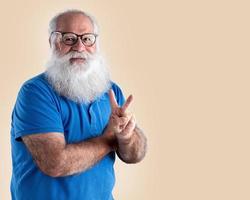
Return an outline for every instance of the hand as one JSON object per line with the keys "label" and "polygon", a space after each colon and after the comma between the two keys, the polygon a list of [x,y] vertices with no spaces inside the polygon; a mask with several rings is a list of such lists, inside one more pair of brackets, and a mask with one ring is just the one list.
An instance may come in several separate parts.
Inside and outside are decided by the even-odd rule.
{"label": "hand", "polygon": [[126,101],[122,107],[119,107],[116,101],[114,94],[112,90],[109,91],[109,95],[111,106],[111,114],[108,126],[108,129],[114,132],[118,140],[125,140],[129,139],[132,135],[135,127],[136,121],[135,123],[135,118],[132,113],[127,112],[127,110],[133,99],[133,96],[131,95],[128,97]]}
{"label": "hand", "polygon": [[104,131],[103,135],[101,136],[111,149],[112,151],[116,151],[118,147],[118,145],[116,137],[113,131],[110,130],[109,131],[108,126]]}

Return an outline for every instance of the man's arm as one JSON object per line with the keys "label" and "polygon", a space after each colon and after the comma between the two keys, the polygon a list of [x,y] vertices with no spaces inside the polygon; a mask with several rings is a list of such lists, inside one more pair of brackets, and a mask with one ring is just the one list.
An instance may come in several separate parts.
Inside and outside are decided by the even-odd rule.
{"label": "man's arm", "polygon": [[137,126],[135,126],[135,127],[130,138],[126,139],[118,139],[118,147],[117,154],[121,160],[122,160],[127,163],[135,163],[139,162],[145,157],[147,146],[147,140],[142,130]]}
{"label": "man's arm", "polygon": [[57,133],[35,134],[22,137],[25,144],[32,155],[34,160],[40,169],[42,171],[46,174],[53,177],[57,177],[70,175],[81,172],[85,171],[91,167],[99,161],[106,155],[112,151],[114,151],[116,147],[116,143],[114,135],[112,132],[106,130],[103,135],[82,142],[71,144],[66,144],[65,138],[61,133]]}
{"label": "man's arm", "polygon": [[[140,161],[145,157],[147,145],[147,141],[145,136],[140,128],[136,125],[136,121],[134,116],[132,113],[126,112],[127,109],[131,103],[133,99],[132,95],[129,96],[125,102],[122,107],[119,107],[112,90],[110,90],[109,95],[112,111],[110,118],[109,124],[111,128],[110,130],[114,132],[118,142],[117,154],[121,160],[127,163],[136,163]],[[109,130],[109,125],[108,128]]]}

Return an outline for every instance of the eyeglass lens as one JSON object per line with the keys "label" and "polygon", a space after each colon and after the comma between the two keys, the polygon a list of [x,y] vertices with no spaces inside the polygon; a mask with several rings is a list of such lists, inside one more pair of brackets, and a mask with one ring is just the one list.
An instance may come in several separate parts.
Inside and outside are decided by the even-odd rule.
{"label": "eyeglass lens", "polygon": [[[62,41],[67,45],[73,45],[77,42],[78,38],[78,36],[72,33],[65,33],[62,38]],[[81,36],[81,39],[82,41],[85,46],[91,46],[95,43],[96,37],[95,35],[90,33],[91,34],[85,34]]]}

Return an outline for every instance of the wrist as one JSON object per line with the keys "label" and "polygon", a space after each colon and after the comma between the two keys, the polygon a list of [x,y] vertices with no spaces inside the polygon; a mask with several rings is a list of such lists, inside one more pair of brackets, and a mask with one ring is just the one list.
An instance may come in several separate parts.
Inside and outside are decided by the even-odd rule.
{"label": "wrist", "polygon": [[103,141],[110,149],[110,151],[116,151],[118,147],[117,140],[113,131],[109,130],[105,130],[104,134],[102,136]]}
{"label": "wrist", "polygon": [[121,145],[129,145],[133,143],[133,135],[129,136],[131,137],[120,137],[122,136],[118,137],[117,138],[119,147]]}
{"label": "wrist", "polygon": [[124,134],[123,132],[119,133],[116,134],[116,138],[117,138],[119,144],[124,144],[124,145],[132,143],[134,135],[134,133],[132,130],[131,132]]}

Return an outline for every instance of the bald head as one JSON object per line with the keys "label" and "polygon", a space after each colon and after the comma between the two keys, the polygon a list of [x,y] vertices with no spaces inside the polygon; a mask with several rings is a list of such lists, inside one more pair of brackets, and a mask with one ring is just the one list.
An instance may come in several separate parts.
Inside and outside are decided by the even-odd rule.
{"label": "bald head", "polygon": [[58,17],[56,23],[56,31],[65,32],[73,32],[77,34],[89,33],[93,33],[94,32],[94,28],[92,23],[90,19],[86,16],[80,13],[67,13]]}
{"label": "bald head", "polygon": [[80,10],[66,10],[68,11],[61,12],[56,15],[50,20],[49,27],[49,35],[54,31],[56,31],[58,27],[62,28],[62,26],[68,26],[69,24],[73,24],[70,26],[75,26],[77,25],[73,22],[77,19],[80,19],[86,23],[90,23],[89,24],[91,27],[92,25],[93,33],[98,34],[99,30],[99,28],[96,21],[93,16],[92,16],[85,12]]}

